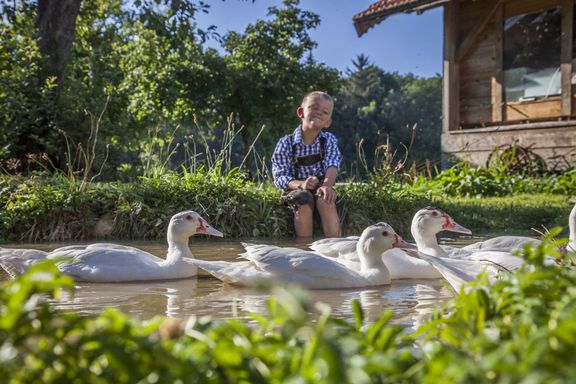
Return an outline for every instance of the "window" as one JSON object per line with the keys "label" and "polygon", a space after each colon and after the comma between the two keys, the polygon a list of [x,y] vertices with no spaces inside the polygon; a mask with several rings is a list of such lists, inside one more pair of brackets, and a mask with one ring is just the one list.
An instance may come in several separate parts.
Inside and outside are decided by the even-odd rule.
{"label": "window", "polygon": [[504,98],[506,102],[520,102],[538,100],[561,94],[561,76],[560,67],[562,12],[560,5],[546,10],[533,13],[526,13],[506,18],[504,24],[503,78],[504,84]]}

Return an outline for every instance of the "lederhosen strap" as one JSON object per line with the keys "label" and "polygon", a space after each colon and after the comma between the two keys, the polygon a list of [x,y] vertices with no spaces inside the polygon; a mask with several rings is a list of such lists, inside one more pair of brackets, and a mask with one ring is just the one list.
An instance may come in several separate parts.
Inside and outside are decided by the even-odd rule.
{"label": "lederhosen strap", "polygon": [[326,138],[322,136],[319,137],[320,143],[320,153],[311,155],[303,156],[296,156],[297,151],[296,146],[297,145],[294,141],[293,135],[291,135],[292,140],[293,162],[295,168],[300,167],[307,166],[311,166],[320,162],[324,160],[326,151]]}

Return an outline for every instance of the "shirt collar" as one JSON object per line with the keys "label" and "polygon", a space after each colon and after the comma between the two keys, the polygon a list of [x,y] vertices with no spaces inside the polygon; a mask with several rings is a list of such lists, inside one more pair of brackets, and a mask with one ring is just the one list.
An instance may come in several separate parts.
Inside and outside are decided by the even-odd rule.
{"label": "shirt collar", "polygon": [[[295,144],[303,144],[303,139],[301,125],[299,125],[295,130],[293,134],[293,139]],[[319,137],[324,136],[324,132],[325,131],[321,130],[319,136],[315,139],[314,144],[317,140],[318,142]]]}

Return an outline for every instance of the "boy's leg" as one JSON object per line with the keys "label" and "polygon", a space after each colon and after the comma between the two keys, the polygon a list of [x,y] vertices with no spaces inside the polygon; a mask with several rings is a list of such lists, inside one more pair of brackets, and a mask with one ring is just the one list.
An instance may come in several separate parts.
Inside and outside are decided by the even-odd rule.
{"label": "boy's leg", "polygon": [[340,222],[339,216],[337,210],[336,203],[327,203],[323,198],[318,198],[316,202],[316,206],[320,215],[323,229],[325,237],[338,237],[341,235]]}
{"label": "boy's leg", "polygon": [[284,202],[292,208],[294,215],[294,224],[297,237],[301,239],[306,238],[311,238],[313,235],[313,222],[314,196],[310,191],[298,189],[288,192],[283,195]]}
{"label": "boy's leg", "polygon": [[297,237],[302,238],[309,238],[313,236],[313,209],[311,205],[307,204],[302,204],[304,205],[300,205],[294,213],[294,220],[295,230]]}

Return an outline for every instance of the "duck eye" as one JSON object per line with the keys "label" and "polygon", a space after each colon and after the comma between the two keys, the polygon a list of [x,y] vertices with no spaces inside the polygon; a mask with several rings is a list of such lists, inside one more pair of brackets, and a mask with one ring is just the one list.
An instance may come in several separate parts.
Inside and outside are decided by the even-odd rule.
{"label": "duck eye", "polygon": [[193,221],[193,219],[192,215],[187,215],[186,218],[186,220],[191,221]]}
{"label": "duck eye", "polygon": [[389,232],[388,231],[384,231],[383,230],[382,235],[385,237],[389,236]]}
{"label": "duck eye", "polygon": [[439,212],[437,211],[433,211],[432,214],[432,216],[438,216],[439,214]]}

